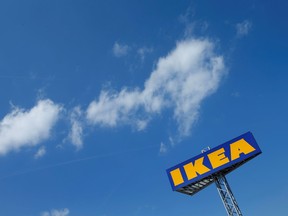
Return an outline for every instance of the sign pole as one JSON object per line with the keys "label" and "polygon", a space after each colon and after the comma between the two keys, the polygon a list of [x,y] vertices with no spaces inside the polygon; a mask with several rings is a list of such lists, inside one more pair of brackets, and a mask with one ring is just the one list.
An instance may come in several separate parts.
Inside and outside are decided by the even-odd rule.
{"label": "sign pole", "polygon": [[229,216],[243,216],[235,198],[230,187],[226,178],[225,175],[221,174],[219,174],[214,177],[214,180],[218,191],[223,203],[228,215]]}

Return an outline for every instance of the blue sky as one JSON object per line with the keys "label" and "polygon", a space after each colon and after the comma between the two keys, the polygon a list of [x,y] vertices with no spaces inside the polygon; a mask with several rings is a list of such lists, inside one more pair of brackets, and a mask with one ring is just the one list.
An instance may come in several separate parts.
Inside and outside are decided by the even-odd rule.
{"label": "blue sky", "polygon": [[251,130],[264,153],[227,176],[244,215],[282,215],[287,212],[288,176],[286,171],[288,103],[287,68],[288,33],[286,9],[288,5],[283,1],[243,1],[239,2],[223,1],[106,1],[36,1],[2,0],[0,4],[0,105],[0,215],[11,216],[95,216],[212,215],[225,215],[225,210],[214,185],[192,197],[172,191],[165,170],[170,167],[198,154],[207,146],[213,147]]}

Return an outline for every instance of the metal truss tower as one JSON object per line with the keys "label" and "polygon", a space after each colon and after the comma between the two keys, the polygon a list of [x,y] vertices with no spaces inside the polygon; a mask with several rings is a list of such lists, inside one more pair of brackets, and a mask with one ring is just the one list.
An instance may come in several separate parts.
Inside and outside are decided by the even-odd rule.
{"label": "metal truss tower", "polygon": [[243,216],[238,205],[226,178],[225,175],[221,174],[219,174],[214,176],[214,180],[217,187],[218,191],[223,203],[228,215],[229,216]]}

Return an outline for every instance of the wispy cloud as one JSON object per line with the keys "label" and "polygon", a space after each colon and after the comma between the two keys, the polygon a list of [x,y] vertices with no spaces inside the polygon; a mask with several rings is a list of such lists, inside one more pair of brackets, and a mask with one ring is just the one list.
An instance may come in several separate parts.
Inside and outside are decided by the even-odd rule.
{"label": "wispy cloud", "polygon": [[69,138],[71,142],[78,150],[82,148],[83,146],[83,123],[81,119],[82,113],[80,107],[75,107],[72,111],[70,116],[71,130],[69,134]]}
{"label": "wispy cloud", "polygon": [[35,160],[36,159],[43,157],[46,153],[46,149],[45,146],[41,146],[38,150],[34,156]]}
{"label": "wispy cloud", "polygon": [[64,208],[66,209],[62,209],[58,210],[54,209],[50,211],[46,211],[41,213],[40,216],[68,216],[70,211],[68,210],[70,209]]}
{"label": "wispy cloud", "polygon": [[124,87],[118,92],[106,90],[102,90],[98,98],[90,103],[86,112],[86,118],[90,124],[111,127],[115,127],[124,124],[136,125],[139,120],[144,121],[160,113],[165,109],[172,109],[174,118],[178,125],[180,135],[189,135],[192,126],[197,119],[201,103],[209,95],[216,91],[222,78],[225,73],[225,69],[223,57],[215,53],[213,42],[206,39],[200,39],[190,38],[178,42],[176,48],[170,52],[167,56],[159,59],[155,69],[145,83],[143,89],[137,88],[130,88]]}
{"label": "wispy cloud", "polygon": [[121,44],[117,42],[115,42],[113,46],[113,53],[116,57],[120,57],[125,56],[127,55],[130,48],[129,46],[125,44]]}
{"label": "wispy cloud", "polygon": [[166,146],[162,141],[160,144],[159,154],[160,153],[161,154],[165,154],[168,150],[167,144]]}
{"label": "wispy cloud", "polygon": [[247,20],[242,21],[244,22],[238,23],[236,25],[236,34],[238,37],[242,37],[248,35],[248,34],[252,27],[252,22],[251,22]]}
{"label": "wispy cloud", "polygon": [[181,14],[179,17],[179,22],[185,25],[184,33],[184,37],[188,38],[194,35],[201,34],[205,32],[208,29],[209,25],[207,21],[200,20],[196,20],[195,15],[195,10],[192,6],[188,7],[184,14]]}
{"label": "wispy cloud", "polygon": [[139,55],[142,62],[145,60],[147,54],[151,53],[153,52],[153,48],[143,47],[139,48],[138,47],[137,54]]}
{"label": "wispy cloud", "polygon": [[17,107],[13,107],[13,110],[3,118],[0,122],[0,154],[2,155],[6,154],[11,151],[16,151],[24,147],[29,146],[35,146],[42,142],[50,137],[51,130],[59,118],[59,115],[61,111],[61,106],[56,104],[50,100],[46,99],[47,100],[39,100],[35,106],[29,110],[25,110]]}
{"label": "wispy cloud", "polygon": [[138,131],[143,131],[147,126],[149,122],[149,119],[144,119],[146,120],[140,120],[136,121],[136,127]]}

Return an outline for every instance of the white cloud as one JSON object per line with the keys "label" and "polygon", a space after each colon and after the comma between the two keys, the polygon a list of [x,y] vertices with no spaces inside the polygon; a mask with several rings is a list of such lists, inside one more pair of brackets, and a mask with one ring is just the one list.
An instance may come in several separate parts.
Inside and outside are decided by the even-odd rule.
{"label": "white cloud", "polygon": [[38,150],[34,156],[35,160],[36,159],[43,157],[46,153],[46,149],[45,146],[41,146]]}
{"label": "white cloud", "polygon": [[238,37],[246,36],[248,34],[252,27],[252,23],[250,21],[246,20],[240,23],[236,24],[236,33]]}
{"label": "white cloud", "polygon": [[175,141],[170,135],[169,137],[169,142],[172,147],[175,146]]}
{"label": "white cloud", "polygon": [[209,25],[207,21],[200,20],[196,20],[195,17],[195,10],[192,6],[188,7],[184,14],[179,15],[179,19],[180,23],[184,24],[185,27],[184,32],[184,37],[188,38],[196,34],[202,33],[200,34],[202,34],[208,29]]}
{"label": "white cloud", "polygon": [[83,146],[83,125],[81,120],[82,112],[80,108],[81,107],[75,107],[72,112],[70,116],[71,128],[71,130],[69,134],[69,138],[71,141],[73,145],[75,145],[78,150],[82,148]]}
{"label": "white cloud", "polygon": [[119,93],[113,93],[105,91],[100,92],[99,101],[92,101],[89,106],[87,110],[87,117],[88,121],[93,124],[97,124],[110,127],[117,126],[120,122],[124,122],[129,121],[130,116],[128,115],[133,115],[137,108],[142,102],[138,100],[141,98],[141,92],[136,89],[130,91],[125,88]]}
{"label": "white cloud", "polygon": [[136,126],[138,131],[142,131],[147,127],[149,120],[137,120],[136,122]]}
{"label": "white cloud", "polygon": [[160,154],[165,154],[168,150],[167,145],[165,145],[162,141],[160,144],[160,151],[159,149]]}
{"label": "white cloud", "polygon": [[55,209],[51,210],[50,212],[48,211],[41,213],[41,216],[68,216],[70,211],[68,211],[70,210],[66,208],[64,209],[57,210]]}
{"label": "white cloud", "polygon": [[119,42],[115,42],[113,46],[113,54],[117,57],[121,57],[127,55],[129,50],[130,49],[128,45],[122,44],[117,43]]}
{"label": "white cloud", "polygon": [[148,54],[153,52],[153,48],[143,47],[142,47],[137,50],[137,54],[139,55],[142,62],[145,60],[147,54]]}
{"label": "white cloud", "polygon": [[36,146],[41,142],[49,138],[52,127],[53,127],[58,119],[62,107],[54,103],[50,100],[46,99],[47,100],[39,100],[38,102],[32,109],[28,110],[21,109],[16,107],[0,121],[0,154],[2,155],[6,154],[11,151],[16,151],[26,146]]}
{"label": "white cloud", "polygon": [[176,48],[170,52],[167,56],[159,59],[155,69],[146,81],[144,85],[144,89],[140,90],[139,88],[129,89],[125,87],[119,92],[115,92],[103,90],[98,99],[91,102],[87,109],[86,118],[91,124],[109,127],[115,127],[121,124],[129,124],[134,125],[140,119],[149,118],[153,115],[158,114],[165,109],[173,109],[173,116],[177,123],[179,131],[181,135],[189,135],[192,126],[197,119],[201,103],[209,95],[216,91],[222,78],[226,72],[223,57],[215,53],[213,42],[206,39],[197,39],[191,38],[178,42]]}

